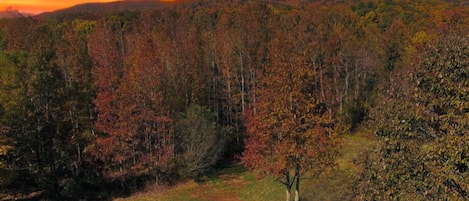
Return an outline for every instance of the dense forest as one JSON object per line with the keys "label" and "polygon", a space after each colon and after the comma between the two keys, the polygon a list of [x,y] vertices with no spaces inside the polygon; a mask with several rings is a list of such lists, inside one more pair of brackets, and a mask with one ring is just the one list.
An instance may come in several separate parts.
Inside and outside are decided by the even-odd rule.
{"label": "dense forest", "polygon": [[469,7],[456,1],[420,0],[280,1],[208,1],[143,11],[123,11],[103,13],[78,13],[44,18],[26,17],[0,20],[0,179],[1,193],[15,192],[34,193],[37,199],[56,200],[105,200],[124,192],[131,192],[148,183],[170,183],[181,178],[198,178],[233,161],[239,161],[259,174],[273,176],[284,185],[288,192],[294,189],[298,193],[301,177],[321,174],[323,170],[333,166],[341,144],[341,137],[359,130],[368,131],[378,143],[357,162],[359,168],[349,200],[468,200],[469,193]]}

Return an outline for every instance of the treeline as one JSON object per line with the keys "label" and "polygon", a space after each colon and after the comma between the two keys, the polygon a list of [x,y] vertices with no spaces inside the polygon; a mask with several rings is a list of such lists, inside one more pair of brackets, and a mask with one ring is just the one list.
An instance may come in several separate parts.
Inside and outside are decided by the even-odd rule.
{"label": "treeline", "polygon": [[180,177],[199,177],[243,153],[247,126],[266,109],[269,100],[283,91],[274,88],[301,80],[301,85],[294,85],[297,95],[313,103],[327,121],[340,126],[342,131],[366,127],[376,132],[378,141],[383,142],[361,162],[363,169],[357,176],[357,197],[370,200],[413,197],[452,199],[468,197],[468,93],[468,39],[469,9],[437,1],[420,0],[370,1],[322,4],[304,1],[204,1],[200,3],[149,11],[132,11],[101,14],[77,14],[47,19],[23,18],[0,21],[0,151],[1,185],[9,188],[24,189],[42,192],[41,196],[48,199],[102,199],[110,193],[134,189],[146,182],[165,182]]}

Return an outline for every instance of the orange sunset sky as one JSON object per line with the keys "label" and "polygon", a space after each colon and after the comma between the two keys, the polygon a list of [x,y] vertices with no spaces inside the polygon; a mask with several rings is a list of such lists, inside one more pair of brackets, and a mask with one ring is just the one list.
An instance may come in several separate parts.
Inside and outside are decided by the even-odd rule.
{"label": "orange sunset sky", "polygon": [[14,10],[19,10],[20,12],[34,14],[51,11],[64,8],[70,7],[74,5],[85,3],[94,2],[106,2],[119,1],[117,0],[0,0],[0,10],[2,11],[8,8],[12,8]]}

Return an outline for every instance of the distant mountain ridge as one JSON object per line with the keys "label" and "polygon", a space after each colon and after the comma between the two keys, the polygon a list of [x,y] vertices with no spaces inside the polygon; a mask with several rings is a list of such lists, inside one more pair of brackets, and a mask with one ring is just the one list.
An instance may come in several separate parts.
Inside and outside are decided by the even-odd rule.
{"label": "distant mountain ridge", "polygon": [[174,5],[179,4],[178,2],[167,1],[149,0],[127,0],[123,1],[119,1],[103,3],[88,3],[76,5],[69,8],[61,9],[56,11],[44,13],[37,16],[40,17],[51,17],[68,14],[79,13],[103,13],[115,11],[132,10],[148,10],[162,8]]}
{"label": "distant mountain ridge", "polygon": [[[71,7],[49,12],[43,13],[37,15],[22,13],[16,10],[12,10],[0,11],[0,19],[7,18],[15,18],[27,16],[35,16],[39,18],[45,18],[77,13],[105,13],[114,11],[133,10],[147,10],[158,9],[176,5],[185,4],[190,4],[198,2],[210,2],[210,0],[177,0],[173,1],[149,0],[115,0],[117,1],[104,3],[96,2],[80,4]],[[469,0],[440,0],[458,5],[469,5]],[[355,0],[310,0],[311,1],[336,2],[334,1],[342,2],[351,1]]]}
{"label": "distant mountain ridge", "polygon": [[9,19],[23,17],[32,16],[31,14],[23,13],[22,13],[17,10],[8,9],[4,11],[0,11],[0,19]]}

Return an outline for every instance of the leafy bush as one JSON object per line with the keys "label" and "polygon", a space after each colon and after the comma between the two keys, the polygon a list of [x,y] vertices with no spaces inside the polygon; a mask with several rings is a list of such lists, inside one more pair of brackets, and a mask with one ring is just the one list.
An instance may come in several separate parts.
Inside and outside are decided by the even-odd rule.
{"label": "leafy bush", "polygon": [[179,120],[176,124],[176,151],[177,157],[176,162],[182,176],[197,177],[202,175],[210,171],[221,157],[224,151],[225,143],[225,139],[218,124],[217,126],[215,115],[207,108],[197,105],[191,105],[187,110],[185,114],[182,114]]}

